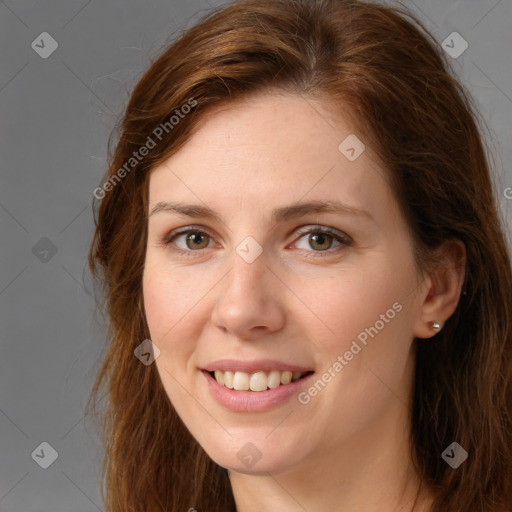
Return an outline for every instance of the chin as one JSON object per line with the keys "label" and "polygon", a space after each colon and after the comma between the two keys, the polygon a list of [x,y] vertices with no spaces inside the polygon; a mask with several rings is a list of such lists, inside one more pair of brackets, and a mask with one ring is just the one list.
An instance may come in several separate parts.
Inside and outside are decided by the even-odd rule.
{"label": "chin", "polygon": [[[281,442],[275,443],[264,439],[252,441],[250,434],[246,436],[232,440],[228,446],[210,445],[202,445],[208,455],[214,462],[230,471],[248,475],[263,476],[268,476],[268,473],[279,473],[287,471],[299,464],[304,455],[297,451],[296,446],[285,445]],[[300,440],[297,444],[300,446]]]}
{"label": "chin", "polygon": [[239,460],[237,457],[226,457],[225,455],[216,460],[212,458],[212,460],[222,467],[226,468],[227,470],[246,475],[263,476],[268,476],[268,474],[277,474],[289,470],[292,466],[289,462],[285,463],[284,461],[273,457],[269,460],[264,461],[263,457],[252,466],[247,465]]}

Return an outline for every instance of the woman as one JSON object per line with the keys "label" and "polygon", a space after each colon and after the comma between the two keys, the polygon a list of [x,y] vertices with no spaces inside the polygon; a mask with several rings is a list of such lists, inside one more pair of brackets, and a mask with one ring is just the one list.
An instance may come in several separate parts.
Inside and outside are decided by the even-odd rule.
{"label": "woman", "polygon": [[107,512],[305,510],[506,512],[512,508],[512,323],[512,270],[488,163],[470,99],[450,73],[440,47],[414,17],[396,8],[353,0],[248,0],[235,2],[210,14],[180,37],[156,59],[134,89],[119,130],[119,138],[104,184],[94,192],[99,202],[90,259],[91,271],[104,285],[110,324],[110,345],[91,395],[90,411],[104,389],[109,399],[102,413],[105,444],[105,503]]}

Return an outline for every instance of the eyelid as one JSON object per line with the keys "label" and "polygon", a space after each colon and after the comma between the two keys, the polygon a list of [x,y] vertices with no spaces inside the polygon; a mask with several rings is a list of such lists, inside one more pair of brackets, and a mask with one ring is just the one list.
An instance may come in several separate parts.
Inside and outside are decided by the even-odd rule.
{"label": "eyelid", "polygon": [[[196,232],[205,233],[213,239],[216,237],[209,231],[209,229],[203,226],[199,225],[190,225],[184,227],[173,230],[164,236],[160,243],[163,245],[167,245],[171,243],[174,239],[181,235],[186,234],[190,232]],[[184,251],[187,252],[200,252],[198,251]],[[179,248],[176,250],[180,250]]]}
{"label": "eyelid", "polygon": [[348,245],[354,243],[351,237],[345,233],[339,230],[326,226],[309,224],[303,227],[298,228],[297,235],[299,235],[299,239],[304,234],[320,232],[320,233],[327,234],[339,239],[344,243]]}

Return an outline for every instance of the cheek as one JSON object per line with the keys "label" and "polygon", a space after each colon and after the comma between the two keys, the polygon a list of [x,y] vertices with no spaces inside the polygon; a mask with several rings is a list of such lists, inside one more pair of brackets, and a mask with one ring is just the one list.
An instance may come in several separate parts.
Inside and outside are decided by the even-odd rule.
{"label": "cheek", "polygon": [[160,355],[155,362],[163,386],[169,399],[175,408],[180,409],[187,400],[183,395],[182,387],[187,379],[187,363],[195,347],[190,342],[197,335],[189,331],[195,323],[190,321],[189,316],[193,311],[187,314],[191,307],[190,301],[182,289],[183,284],[182,280],[176,277],[176,272],[171,273],[150,262],[146,262],[143,280],[143,292],[145,313],[151,340],[160,350]]}
{"label": "cheek", "polygon": [[194,313],[193,306],[205,292],[200,292],[204,286],[204,281],[193,278],[185,268],[174,265],[170,265],[164,251],[148,250],[145,263],[143,277],[143,287],[144,305],[149,328],[152,336],[159,339],[172,337],[173,332],[183,327]]}
{"label": "cheek", "polygon": [[159,337],[172,325],[173,318],[176,314],[176,286],[168,280],[151,274],[149,270],[144,273],[143,286],[143,292],[145,312],[149,328],[152,336]]}
{"label": "cheek", "polygon": [[192,339],[193,333],[184,334],[198,324],[190,320],[194,313],[193,304],[197,301],[196,296],[187,285],[187,281],[181,278],[177,272],[171,272],[148,260],[146,264],[143,279],[143,292],[145,313],[151,339],[161,351],[161,356],[156,362],[165,362],[166,366],[181,359],[181,354],[185,355],[192,350],[188,341]]}
{"label": "cheek", "polygon": [[[321,368],[319,377],[330,369],[335,375],[328,387],[331,391],[322,395],[320,399],[328,410],[339,411],[365,422],[368,414],[376,414],[392,397],[388,389],[393,389],[400,395],[404,393],[411,362],[412,324],[412,306],[411,283],[415,282],[414,268],[402,262],[400,272],[390,261],[384,265],[369,267],[363,272],[350,272],[329,280],[329,286],[310,287],[311,292],[309,305],[322,321],[313,316],[309,324],[309,328]],[[317,329],[321,329],[322,335],[318,336]]]}
{"label": "cheek", "polygon": [[[365,330],[378,322],[377,328],[381,327],[380,331],[384,332],[397,316],[396,305],[394,310],[393,305],[400,297],[401,293],[397,283],[379,272],[348,272],[335,277],[331,277],[327,280],[314,280],[302,283],[303,289],[308,291],[306,304],[315,315],[311,317],[311,323],[317,325],[323,334],[322,349],[331,355],[339,354],[341,350],[347,350],[351,343],[361,334],[360,339],[364,340]],[[381,315],[390,322],[382,325]]]}
{"label": "cheek", "polygon": [[[197,369],[194,364],[194,352],[201,335],[202,321],[197,317],[201,308],[198,302],[206,293],[210,286],[202,282],[196,287],[197,280],[189,279],[184,269],[169,269],[167,265],[149,260],[146,264],[143,279],[143,291],[145,312],[151,340],[160,350],[160,354],[155,363],[162,385],[168,398],[174,409],[196,438],[204,443],[208,441],[201,438],[202,431],[194,431],[194,425],[205,425],[205,418],[200,399],[191,399],[196,393],[193,383],[197,377]],[[212,424],[209,429],[215,429]]]}
{"label": "cheek", "polygon": [[320,391],[310,388],[312,400],[308,407],[314,410],[320,424],[328,415],[332,438],[349,438],[366,425],[380,417],[386,407],[398,404],[397,396],[405,402],[407,398],[407,384],[412,377],[410,373],[411,364],[411,325],[410,290],[408,278],[412,278],[404,269],[401,280],[397,280],[383,272],[370,271],[358,275],[354,273],[330,281],[330,287],[310,288],[311,292],[309,305],[322,321],[312,315],[307,327],[311,338],[315,344],[314,350],[318,357],[319,365],[318,380],[326,373],[329,384],[316,386]]}

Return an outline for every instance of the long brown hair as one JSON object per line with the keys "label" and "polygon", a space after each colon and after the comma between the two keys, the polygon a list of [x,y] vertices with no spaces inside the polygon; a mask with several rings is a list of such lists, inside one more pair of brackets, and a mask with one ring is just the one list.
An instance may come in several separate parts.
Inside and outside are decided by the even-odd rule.
{"label": "long brown hair", "polygon": [[[469,95],[454,76],[440,46],[415,17],[402,9],[356,0],[242,0],[214,10],[180,36],[154,61],[135,87],[117,131],[117,143],[111,158],[100,200],[94,202],[96,228],[89,255],[89,265],[94,278],[103,285],[99,301],[105,304],[109,323],[107,350],[85,411],[99,416],[104,442],[101,490],[107,512],[181,512],[190,509],[224,512],[235,508],[227,471],[213,462],[186,429],[166,396],[155,365],[145,366],[134,355],[134,350],[149,334],[143,309],[142,280],[147,235],[148,181],[151,169],[180,149],[209,107],[274,88],[328,100],[353,112],[359,130],[386,166],[395,198],[410,228],[419,269],[430,268],[432,251],[448,238],[458,238],[465,244],[467,260],[464,296],[441,332],[430,341],[416,340],[418,351],[412,419],[412,456],[420,476],[436,493],[432,511],[504,512],[512,510],[512,274],[509,250],[497,202],[497,193],[482,140],[480,121]],[[470,453],[468,459],[455,470],[442,459],[441,452],[455,440]],[[155,143],[143,158],[130,160],[150,140]],[[178,123],[168,121],[173,114],[179,117]]]}

